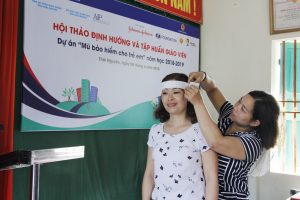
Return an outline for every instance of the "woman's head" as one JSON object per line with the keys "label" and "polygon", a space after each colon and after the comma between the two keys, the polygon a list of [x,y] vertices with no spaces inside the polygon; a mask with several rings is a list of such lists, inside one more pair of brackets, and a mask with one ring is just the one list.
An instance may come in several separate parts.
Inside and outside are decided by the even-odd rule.
{"label": "woman's head", "polygon": [[277,138],[279,133],[278,124],[278,120],[280,112],[280,109],[276,100],[273,96],[263,91],[253,91],[249,92],[249,94],[255,101],[252,116],[253,120],[257,120],[260,122],[258,126],[254,127],[257,133],[262,140],[263,146],[267,149],[273,147],[276,143]]}
{"label": "woman's head", "polygon": [[180,73],[173,73],[168,75],[162,79],[162,83],[163,87],[159,104],[154,114],[156,118],[163,122],[167,121],[170,117],[170,114],[175,114],[184,113],[188,114],[186,115],[191,118],[192,123],[195,123],[197,121],[194,109],[192,104],[187,101],[184,96],[184,88],[188,86],[188,76],[184,74]]}
{"label": "woman's head", "polygon": [[242,130],[248,130],[253,128],[251,127],[254,127],[258,125],[259,121],[255,120],[254,121],[252,116],[255,103],[254,99],[248,94],[239,99],[234,105],[232,113],[230,115],[231,120]]}
{"label": "woman's head", "polygon": [[241,98],[234,106],[233,112],[231,113],[230,118],[240,127],[244,127],[245,129],[249,128],[256,131],[258,135],[262,140],[263,147],[268,149],[274,146],[276,142],[278,135],[278,119],[280,111],[279,107],[275,98],[271,95],[263,91],[251,91],[246,95]]}

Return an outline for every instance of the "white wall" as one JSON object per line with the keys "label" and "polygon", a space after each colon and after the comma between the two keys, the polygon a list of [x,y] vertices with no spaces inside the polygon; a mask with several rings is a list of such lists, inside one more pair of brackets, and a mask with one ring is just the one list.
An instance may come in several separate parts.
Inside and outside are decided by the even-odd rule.
{"label": "white wall", "polygon": [[[300,37],[300,32],[286,34],[270,35],[269,26],[269,0],[203,0],[203,16],[204,22],[201,29],[201,68],[216,80],[219,87],[230,101],[234,102],[251,90],[257,89],[271,92],[271,58],[272,40],[288,37]],[[263,177],[250,179],[250,185],[251,199],[262,200],[283,200],[288,197],[290,188],[300,188],[300,177],[269,173]],[[216,120],[216,114],[206,98],[206,100],[212,115]]]}

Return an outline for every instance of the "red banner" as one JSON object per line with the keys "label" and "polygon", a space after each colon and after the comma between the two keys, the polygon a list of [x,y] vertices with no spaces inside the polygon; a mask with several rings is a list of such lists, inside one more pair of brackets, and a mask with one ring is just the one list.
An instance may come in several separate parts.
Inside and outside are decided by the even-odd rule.
{"label": "red banner", "polygon": [[170,13],[179,16],[183,18],[194,22],[200,24],[202,23],[202,0],[137,0],[137,1],[142,3]]}

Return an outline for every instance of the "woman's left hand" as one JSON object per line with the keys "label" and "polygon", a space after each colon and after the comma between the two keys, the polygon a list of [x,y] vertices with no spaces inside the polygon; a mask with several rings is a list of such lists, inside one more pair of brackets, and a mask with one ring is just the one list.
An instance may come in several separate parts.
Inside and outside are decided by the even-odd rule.
{"label": "woman's left hand", "polygon": [[200,92],[199,88],[198,88],[194,86],[191,86],[185,89],[185,97],[190,103],[194,105],[199,104],[203,104],[203,100],[201,95]]}

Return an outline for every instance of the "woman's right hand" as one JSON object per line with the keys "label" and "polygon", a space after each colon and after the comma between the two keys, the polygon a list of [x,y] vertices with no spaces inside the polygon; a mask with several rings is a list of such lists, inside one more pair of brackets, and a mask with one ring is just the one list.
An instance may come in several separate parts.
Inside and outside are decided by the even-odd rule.
{"label": "woman's right hand", "polygon": [[203,100],[201,94],[199,90],[200,89],[193,86],[190,87],[186,88],[185,91],[185,97],[190,103],[194,105],[194,106],[199,104],[203,104]]}
{"label": "woman's right hand", "polygon": [[201,83],[204,79],[205,81],[206,75],[206,73],[202,71],[198,72],[193,72],[189,74],[188,82],[194,82]]}
{"label": "woman's right hand", "polygon": [[[206,93],[212,103],[217,111],[218,112],[220,112],[220,109],[226,100],[222,93],[221,92],[216,85],[215,81],[203,71],[198,71],[200,72],[193,72],[189,74],[189,78],[188,81],[191,82],[196,82],[200,83],[201,89],[203,89]],[[199,100],[198,98],[192,98],[193,94],[189,94],[187,97],[187,99],[191,101],[191,102],[195,107],[196,103],[198,106]],[[201,100],[200,103],[202,103]]]}

